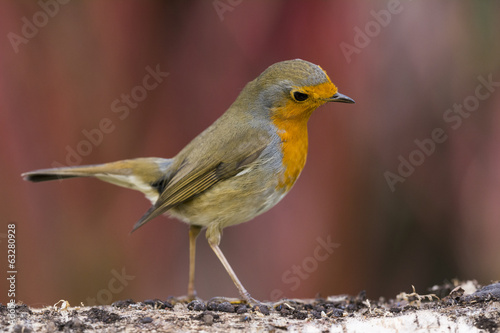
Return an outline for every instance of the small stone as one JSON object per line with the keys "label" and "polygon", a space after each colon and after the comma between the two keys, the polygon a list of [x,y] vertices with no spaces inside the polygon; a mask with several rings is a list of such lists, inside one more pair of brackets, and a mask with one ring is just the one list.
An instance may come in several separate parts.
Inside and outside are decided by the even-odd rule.
{"label": "small stone", "polygon": [[120,308],[126,308],[130,305],[136,303],[131,299],[128,299],[124,300],[120,300],[116,301],[111,304],[113,307]]}
{"label": "small stone", "polygon": [[212,325],[214,320],[214,318],[212,314],[207,313],[203,315],[202,320],[203,320],[205,324],[210,325]]}
{"label": "small stone", "polygon": [[236,311],[237,314],[241,314],[249,312],[248,311],[248,307],[244,304],[240,304],[242,305],[237,306]]}
{"label": "small stone", "polygon": [[485,286],[471,294],[466,296],[463,296],[461,299],[466,302],[486,302],[491,300],[498,301],[500,300],[500,283],[496,283]]}
{"label": "small stone", "polygon": [[206,306],[205,303],[199,300],[194,300],[190,302],[187,307],[188,307],[189,310],[200,311],[204,311],[206,310]]}
{"label": "small stone", "polygon": [[207,305],[207,310],[213,311],[217,311],[217,310],[219,303],[216,301],[209,301]]}
{"label": "small stone", "polygon": [[173,309],[174,305],[170,302],[167,300],[162,303],[165,305],[165,308],[172,309]]}
{"label": "small stone", "polygon": [[155,307],[155,305],[157,301],[158,300],[148,299],[146,300],[144,300],[143,303],[150,306]]}
{"label": "small stone", "polygon": [[[17,313],[24,312],[31,314],[32,314],[32,312],[30,308],[25,304],[21,304],[21,305],[16,304],[15,307],[15,309]],[[25,327],[25,329],[30,329],[26,327]]]}
{"label": "small stone", "polygon": [[155,309],[164,309],[167,307],[171,308],[172,306],[170,303],[164,302],[158,299],[153,299],[155,300],[148,299],[147,301],[146,299],[143,303],[152,307]]}
{"label": "small stone", "polygon": [[343,317],[344,311],[342,309],[334,308],[330,311],[332,311],[332,314],[330,314],[334,317]]}
{"label": "small stone", "polygon": [[314,308],[314,310],[318,312],[322,312],[326,311],[326,308],[322,305],[316,305]]}
{"label": "small stone", "polygon": [[144,324],[145,324],[153,322],[153,318],[149,317],[144,317],[140,319],[140,322]]}
{"label": "small stone", "polygon": [[265,315],[269,315],[270,313],[269,307],[266,307],[268,306],[262,304],[257,304],[259,305],[255,305],[253,308],[254,311],[257,311]]}
{"label": "small stone", "polygon": [[227,302],[221,302],[217,307],[217,311],[230,313],[234,313],[235,312],[235,308],[231,303]]}

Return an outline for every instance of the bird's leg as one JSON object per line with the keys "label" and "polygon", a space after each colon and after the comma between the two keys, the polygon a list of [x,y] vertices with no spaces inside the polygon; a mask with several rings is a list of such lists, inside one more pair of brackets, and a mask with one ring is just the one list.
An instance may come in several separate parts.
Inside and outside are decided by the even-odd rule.
{"label": "bird's leg", "polygon": [[217,242],[211,242],[209,238],[209,244],[223,265],[233,281],[237,288],[241,296],[249,305],[253,306],[259,304],[259,302],[250,296],[250,295],[239,280],[235,273],[226,259],[221,250]]}
{"label": "bird's leg", "polygon": [[189,251],[190,255],[189,266],[189,271],[188,294],[188,299],[193,300],[196,298],[196,292],[194,288],[195,269],[196,247],[196,243],[197,237],[201,231],[201,227],[194,225],[190,225],[189,232]]}

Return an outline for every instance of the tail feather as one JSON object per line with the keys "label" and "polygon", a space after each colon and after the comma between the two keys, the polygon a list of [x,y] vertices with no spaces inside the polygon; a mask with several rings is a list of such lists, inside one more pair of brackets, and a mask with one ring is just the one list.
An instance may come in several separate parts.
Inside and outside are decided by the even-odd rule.
{"label": "tail feather", "polygon": [[27,172],[29,173],[23,173],[22,175],[24,179],[25,180],[33,182],[40,182],[54,180],[64,179],[78,177],[80,176],[72,175],[53,174],[49,173],[33,173]]}
{"label": "tail feather", "polygon": [[136,159],[126,160],[103,164],[82,166],[78,166],[48,169],[41,169],[23,173],[22,176],[26,181],[38,182],[54,180],[59,180],[77,177],[94,177],[106,182],[116,185],[137,190],[145,194],[152,203],[156,202],[159,195],[158,190],[152,185],[164,178],[169,177],[172,160],[159,158],[140,158]]}
{"label": "tail feather", "polygon": [[94,169],[99,166],[87,166],[83,167],[70,167],[64,168],[42,169],[36,170],[28,172],[21,174],[24,180],[34,182],[39,182],[55,180],[59,180],[78,177],[83,177],[96,176],[98,172],[91,172],[90,170]]}

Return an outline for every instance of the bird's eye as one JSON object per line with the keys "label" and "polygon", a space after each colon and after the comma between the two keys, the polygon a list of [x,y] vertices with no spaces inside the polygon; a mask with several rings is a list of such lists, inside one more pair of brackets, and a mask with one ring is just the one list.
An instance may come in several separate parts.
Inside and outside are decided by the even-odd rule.
{"label": "bird's eye", "polygon": [[300,102],[305,100],[308,99],[309,95],[298,91],[294,91],[292,95],[295,100]]}

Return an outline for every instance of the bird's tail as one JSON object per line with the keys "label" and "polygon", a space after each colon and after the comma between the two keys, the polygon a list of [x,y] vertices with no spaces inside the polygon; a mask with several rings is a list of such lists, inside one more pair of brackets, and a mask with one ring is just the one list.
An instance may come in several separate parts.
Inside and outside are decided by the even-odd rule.
{"label": "bird's tail", "polygon": [[155,184],[168,177],[170,166],[173,160],[158,158],[139,158],[95,165],[78,166],[35,170],[21,174],[26,181],[38,182],[54,180],[59,180],[76,177],[94,177],[106,182],[120,186],[140,191],[145,194],[148,199],[154,203],[157,199],[159,194]]}

